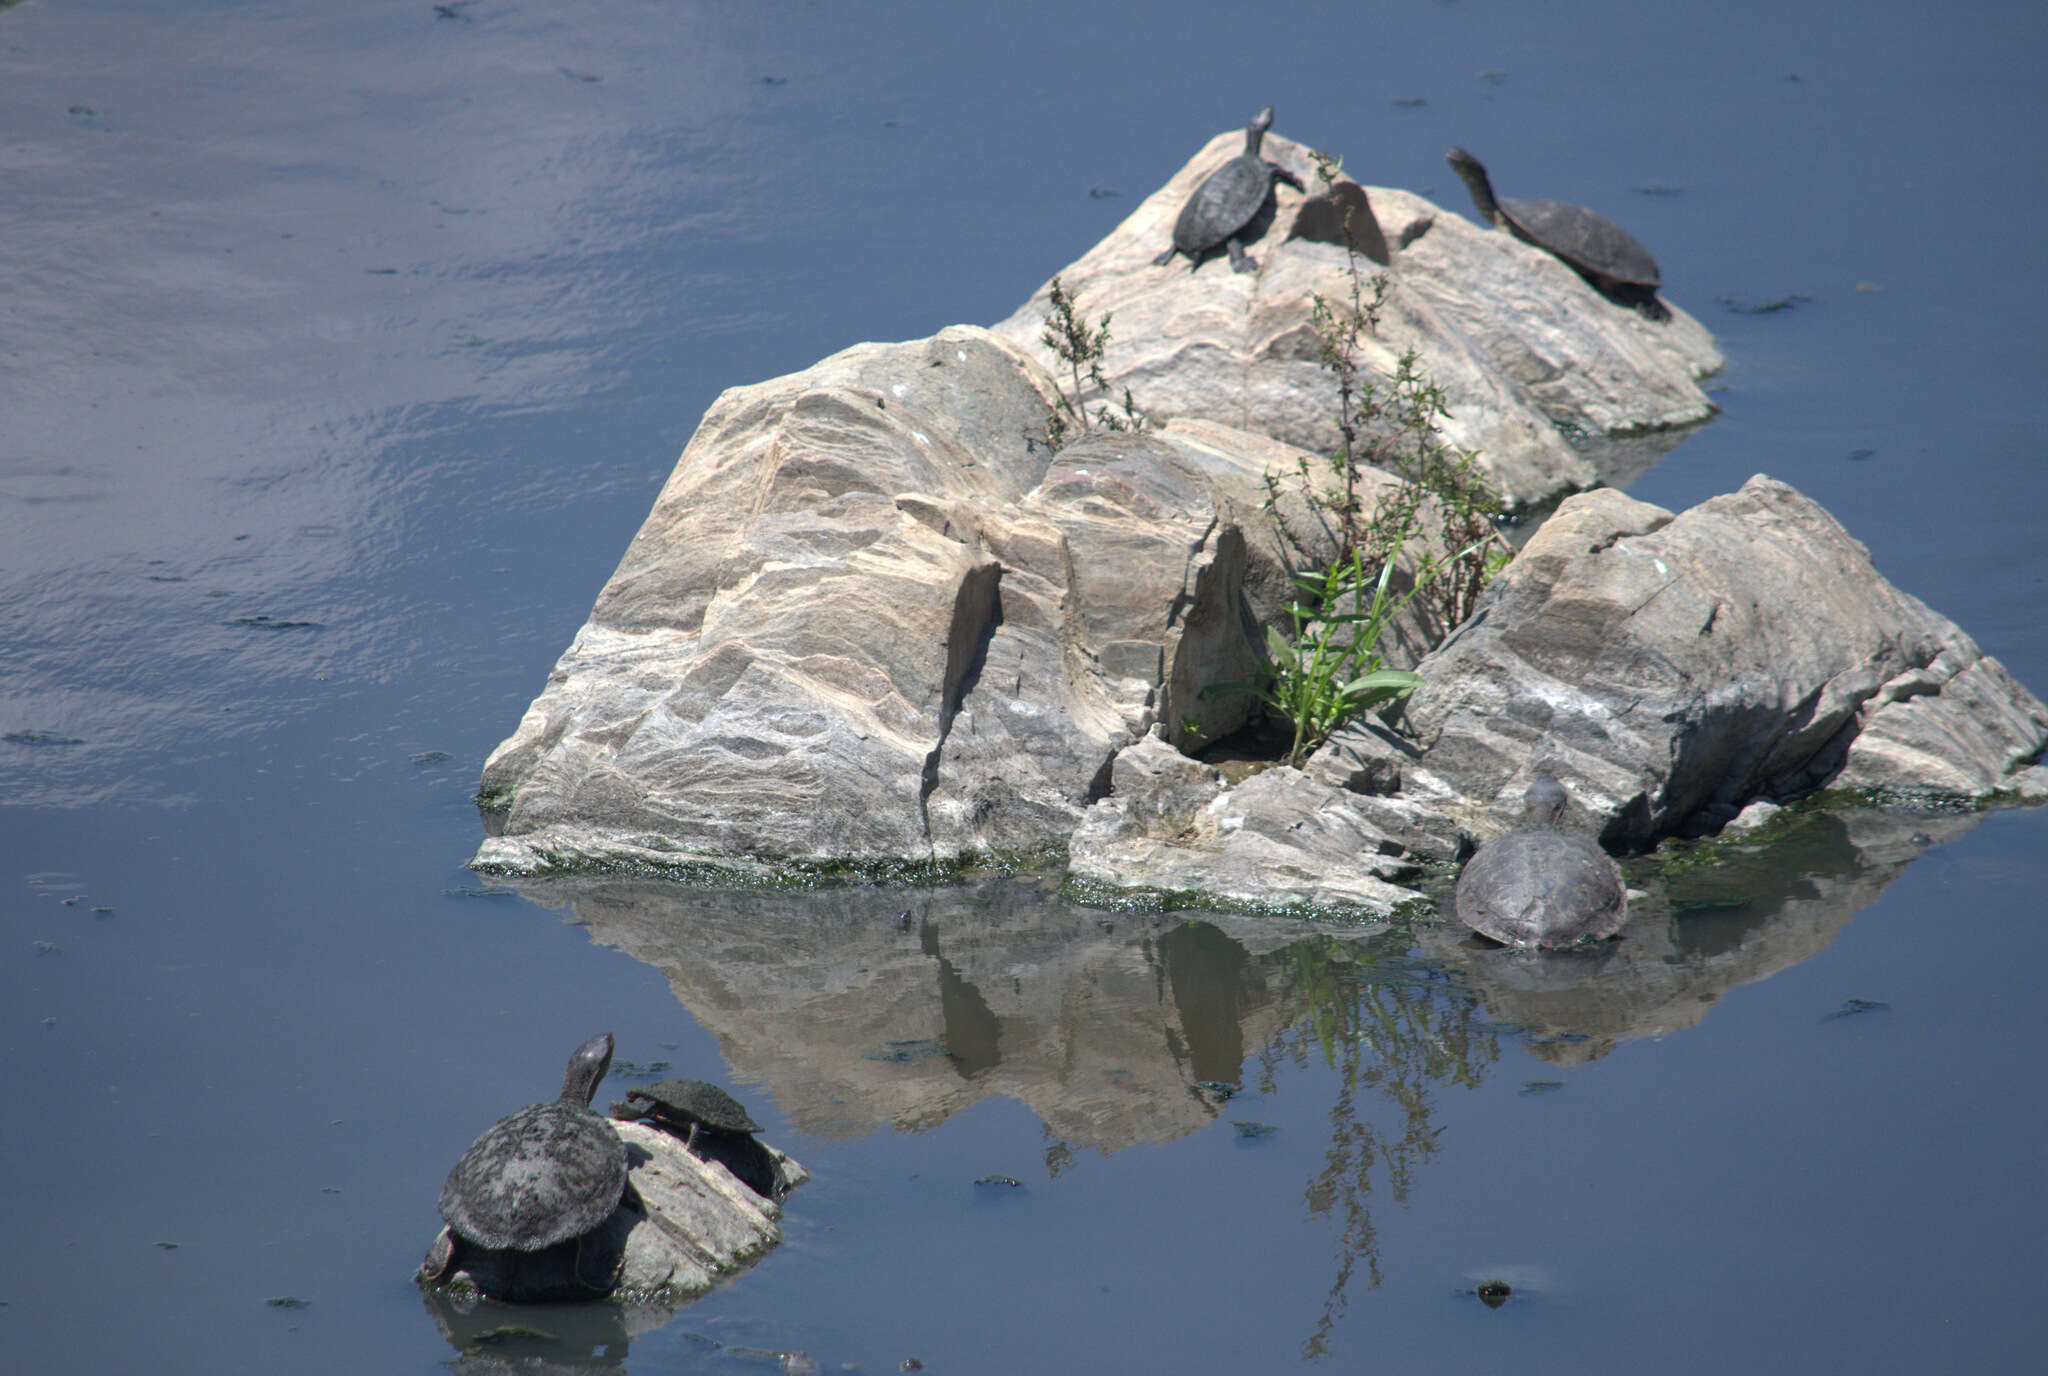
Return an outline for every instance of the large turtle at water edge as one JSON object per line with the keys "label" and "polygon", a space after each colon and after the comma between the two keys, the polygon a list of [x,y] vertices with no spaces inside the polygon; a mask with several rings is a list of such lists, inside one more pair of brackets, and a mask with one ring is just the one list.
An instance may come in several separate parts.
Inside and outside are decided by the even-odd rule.
{"label": "large turtle at water edge", "polygon": [[1173,243],[1153,261],[1163,267],[1178,253],[1190,258],[1192,272],[1219,247],[1226,248],[1235,272],[1255,272],[1258,263],[1244,251],[1239,238],[1265,211],[1272,196],[1274,181],[1285,181],[1299,191],[1304,185],[1294,173],[1260,157],[1262,138],[1273,122],[1275,110],[1268,104],[1247,125],[1245,151],[1211,173],[1184,205],[1173,230]]}
{"label": "large turtle at water edge", "polygon": [[625,1146],[607,1120],[589,1109],[594,1091],[608,1070],[614,1050],[610,1033],[586,1041],[569,1060],[558,1099],[529,1106],[507,1116],[478,1137],[449,1174],[440,1194],[439,1209],[447,1224],[420,1270],[424,1280],[440,1280],[452,1270],[460,1244],[493,1252],[535,1253],[582,1238],[603,1224],[619,1206],[627,1184],[628,1162]]}
{"label": "large turtle at water edge", "polygon": [[1557,201],[1500,199],[1495,197],[1486,167],[1462,147],[1453,147],[1447,154],[1447,161],[1465,182],[1483,219],[1563,261],[1600,293],[1655,320],[1668,320],[1670,312],[1656,296],[1662,280],[1658,264],[1643,245],[1619,225],[1587,208]]}
{"label": "large turtle at water edge", "polygon": [[1591,836],[1559,825],[1568,797],[1556,779],[1544,774],[1526,790],[1524,824],[1483,845],[1467,863],[1456,884],[1453,901],[1460,921],[1487,938],[1514,947],[1567,948],[1612,937],[1627,919],[1626,890],[1619,867]]}

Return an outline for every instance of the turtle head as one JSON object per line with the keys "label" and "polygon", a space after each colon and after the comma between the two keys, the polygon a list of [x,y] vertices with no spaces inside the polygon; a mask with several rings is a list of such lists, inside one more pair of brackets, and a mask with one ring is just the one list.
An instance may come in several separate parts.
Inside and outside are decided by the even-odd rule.
{"label": "turtle head", "polygon": [[1273,123],[1275,115],[1275,107],[1267,104],[1255,115],[1246,128],[1246,153],[1256,155],[1259,151],[1263,137]]}
{"label": "turtle head", "polygon": [[1447,161],[1465,183],[1482,218],[1498,227],[1502,222],[1501,211],[1493,193],[1487,171],[1483,164],[1465,149],[1454,146],[1447,152]]}
{"label": "turtle head", "polygon": [[1531,783],[1525,793],[1525,825],[1555,825],[1562,817],[1568,802],[1566,791],[1552,775],[1542,774]]}
{"label": "turtle head", "polygon": [[608,1071],[613,1054],[614,1042],[610,1032],[591,1038],[580,1046],[569,1060],[559,1101],[587,1109],[597,1087]]}

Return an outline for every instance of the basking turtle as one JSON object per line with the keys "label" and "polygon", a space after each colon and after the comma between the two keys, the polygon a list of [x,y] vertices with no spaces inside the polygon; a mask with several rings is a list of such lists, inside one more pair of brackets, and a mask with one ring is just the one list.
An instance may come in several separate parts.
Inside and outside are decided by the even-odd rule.
{"label": "basking turtle", "polygon": [[1269,207],[1275,180],[1284,181],[1298,190],[1304,189],[1297,175],[1259,156],[1262,138],[1274,119],[1274,106],[1263,107],[1247,126],[1245,152],[1222,165],[1204,180],[1185,204],[1175,224],[1172,245],[1154,260],[1154,265],[1165,266],[1178,253],[1188,256],[1193,272],[1218,247],[1226,248],[1235,272],[1254,272],[1258,264],[1243,249],[1240,240]]}
{"label": "basking turtle", "polygon": [[1600,940],[1616,934],[1627,918],[1626,892],[1619,867],[1589,835],[1558,826],[1568,798],[1556,779],[1544,774],[1526,790],[1524,824],[1483,845],[1464,868],[1456,884],[1454,900],[1458,918],[1478,933],[1509,946],[1559,948]]}
{"label": "basking turtle", "polygon": [[526,1107],[500,1120],[477,1139],[447,1176],[438,1203],[447,1226],[429,1253],[421,1274],[432,1281],[447,1275],[454,1261],[458,1242],[489,1250],[532,1253],[582,1237],[602,1224],[620,1204],[627,1182],[628,1161],[624,1144],[608,1122],[588,1108],[593,1094],[608,1069],[614,1049],[610,1033],[587,1040],[570,1058],[558,1100]]}
{"label": "basking turtle", "polygon": [[626,1121],[646,1122],[684,1138],[684,1148],[701,1158],[725,1165],[744,1185],[763,1197],[778,1200],[788,1193],[787,1181],[773,1153],[752,1135],[762,1130],[740,1103],[718,1086],[698,1080],[668,1079],[638,1087],[610,1108],[611,1116]]}
{"label": "basking turtle", "polygon": [[686,1079],[665,1079],[631,1090],[625,1099],[611,1106],[611,1116],[626,1121],[646,1121],[685,1136],[685,1148],[693,1147],[700,1130],[706,1134],[751,1135],[762,1129],[730,1094],[709,1082]]}
{"label": "basking turtle", "polygon": [[1465,149],[1453,146],[1446,159],[1465,182],[1483,219],[1562,260],[1599,292],[1656,320],[1669,319],[1669,312],[1656,295],[1662,279],[1655,260],[1636,238],[1607,218],[1583,207],[1549,200],[1499,200],[1495,196],[1485,167]]}

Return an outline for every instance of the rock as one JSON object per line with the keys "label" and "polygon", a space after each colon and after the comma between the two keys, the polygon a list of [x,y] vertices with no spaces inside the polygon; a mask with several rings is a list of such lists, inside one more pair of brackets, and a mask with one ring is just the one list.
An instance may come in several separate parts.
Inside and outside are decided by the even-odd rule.
{"label": "rock", "polygon": [[1204,903],[1245,911],[1362,910],[1383,914],[1419,896],[1395,882],[1417,872],[1414,862],[1402,857],[1403,848],[1374,824],[1364,798],[1318,782],[1296,769],[1274,765],[1217,797],[1182,827],[1175,816],[1161,816],[1146,792],[1128,800],[1113,793],[1091,807],[1069,844],[1069,875],[1081,886],[1125,895],[1199,893]]}
{"label": "rock", "polygon": [[1405,789],[1483,836],[1504,829],[1492,805],[1519,796],[1536,766],[1571,781],[1575,798],[1605,820],[1603,839],[1611,847],[1642,849],[1671,834],[1713,832],[1757,798],[1780,802],[1824,785],[1969,799],[1994,795],[2048,743],[2048,711],[1953,624],[1878,576],[1865,551],[1820,507],[1786,485],[1762,476],[1678,516],[1609,491],[1569,498],[1489,590],[1472,618],[1418,667],[1426,682],[1409,701],[1405,719],[1421,758],[1403,769]]}
{"label": "rock", "polygon": [[[602,1297],[624,1302],[685,1298],[705,1292],[720,1280],[756,1260],[780,1241],[780,1205],[749,1190],[726,1167],[690,1154],[676,1137],[651,1125],[613,1121],[612,1126],[627,1146],[629,1160],[627,1197],[609,1219],[591,1234],[539,1252],[488,1251],[464,1245],[449,1276],[431,1289],[448,1296],[477,1295],[521,1303]],[[807,1172],[787,1156],[774,1152],[785,1183],[792,1189],[809,1179]]]}
{"label": "rock", "polygon": [[[1515,505],[1531,505],[1617,476],[1575,450],[1574,440],[1662,435],[1616,467],[1637,472],[1678,441],[1674,431],[1707,419],[1715,410],[1695,381],[1723,365],[1710,335],[1682,310],[1660,325],[1608,301],[1549,254],[1453,215],[1408,192],[1369,186],[1363,189],[1383,251],[1391,240],[1389,286],[1378,329],[1363,342],[1365,367],[1385,379],[1410,346],[1449,399],[1442,434],[1454,446],[1475,450],[1500,491]],[[1219,135],[1094,248],[1056,274],[1087,315],[1113,314],[1113,336],[1103,366],[1112,399],[1128,386],[1140,408],[1159,419],[1208,418],[1323,454],[1337,449],[1335,382],[1320,362],[1310,319],[1315,296],[1339,303],[1351,299],[1350,259],[1331,231],[1334,214],[1304,147],[1268,133],[1263,155],[1301,176],[1313,196],[1278,185],[1276,217],[1257,247],[1258,273],[1168,271],[1152,265],[1189,193],[1242,146],[1240,131]],[[1049,299],[1049,283],[993,331],[1048,365],[1054,360],[1040,339]]]}
{"label": "rock", "polygon": [[[729,392],[712,408],[593,611],[514,734],[486,762],[481,794],[507,808],[502,830],[479,849],[478,866],[522,872],[573,865],[942,864],[967,856],[1060,846],[1107,783],[1112,758],[1156,724],[1188,750],[1236,731],[1257,707],[1250,694],[1203,700],[1204,687],[1256,678],[1265,624],[1283,625],[1298,562],[1264,507],[1266,473],[1291,474],[1306,456],[1272,440],[1197,421],[1157,434],[1090,434],[1053,457],[1043,444],[1052,380],[983,331],[962,327],[913,344],[857,346],[799,375]],[[1394,664],[1411,665],[1443,632],[1418,602],[1387,639]],[[1370,504],[1399,486],[1375,472],[1360,490]],[[1314,528],[1294,493],[1282,505],[1305,535]],[[1409,571],[1430,548],[1419,540],[1405,555]]]}

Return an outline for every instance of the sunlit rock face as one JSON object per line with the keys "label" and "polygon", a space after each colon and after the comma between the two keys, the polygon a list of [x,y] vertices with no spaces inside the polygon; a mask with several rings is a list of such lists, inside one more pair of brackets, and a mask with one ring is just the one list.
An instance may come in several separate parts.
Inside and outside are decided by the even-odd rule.
{"label": "sunlit rock face", "polygon": [[[1955,625],[1880,577],[1863,549],[1818,505],[1783,483],[1762,476],[1678,515],[1607,491],[1569,499],[1490,589],[1471,619],[1418,667],[1426,679],[1405,713],[1417,757],[1402,773],[1405,789],[1486,835],[1503,829],[1504,800],[1518,800],[1533,771],[1573,779],[1574,807],[1589,810],[1610,845],[1641,849],[1670,834],[1715,832],[1754,798],[1789,799],[1821,786],[1963,798],[2042,791],[2041,770],[2027,767],[2048,741],[2048,710]],[[1326,747],[1332,756],[1387,748],[1352,733]]]}
{"label": "sunlit rock face", "polygon": [[[502,835],[485,844],[478,862],[515,870],[584,863],[916,862],[1063,845],[1120,750],[1157,724],[1190,750],[1237,730],[1256,707],[1250,695],[1203,700],[1204,687],[1256,678],[1264,625],[1284,625],[1298,560],[1264,505],[1266,474],[1291,475],[1307,456],[1270,439],[1194,421],[1159,434],[1091,434],[1053,455],[1045,444],[1053,384],[1037,366],[979,330],[963,327],[911,344],[858,346],[795,376],[729,392],[716,403],[541,696],[486,765],[482,793],[509,804]],[[1386,642],[1391,662],[1410,665],[1444,630],[1418,602]],[[1397,485],[1373,473],[1360,490],[1369,506]],[[1297,527],[1320,542],[1292,494]],[[1430,552],[1417,541],[1404,570]]]}
{"label": "sunlit rock face", "polygon": [[[1336,383],[1321,361],[1311,320],[1315,301],[1350,302],[1355,264],[1367,299],[1376,273],[1387,281],[1377,329],[1363,341],[1363,367],[1390,377],[1402,352],[1415,348],[1423,370],[1446,392],[1445,440],[1472,450],[1511,505],[1533,505],[1619,477],[1579,450],[1586,442],[1626,435],[1648,452],[1626,467],[1641,470],[1715,410],[1697,383],[1724,363],[1710,334],[1680,308],[1658,323],[1604,298],[1553,255],[1396,188],[1363,188],[1391,258],[1387,268],[1332,243],[1296,237],[1297,217],[1319,187],[1308,149],[1281,136],[1267,134],[1263,155],[1300,176],[1310,195],[1279,184],[1271,225],[1252,247],[1260,271],[1238,275],[1219,257],[1190,273],[1185,259],[1154,266],[1185,200],[1214,169],[1242,151],[1242,133],[1219,135],[1096,246],[1057,274],[1090,322],[1109,312],[1113,337],[1102,365],[1110,391],[1089,401],[1118,399],[1127,387],[1140,407],[1161,418],[1202,417],[1325,454],[1338,448]],[[1056,360],[1040,339],[1049,302],[1049,284],[993,330],[1051,367]]]}
{"label": "sunlit rock face", "polygon": [[[1353,723],[1297,769],[1269,769],[1192,807],[1176,755],[1196,755],[1250,721],[1260,674],[1269,630],[1292,634],[1293,573],[1328,562],[1335,547],[1301,490],[1338,443],[1336,385],[1315,348],[1314,302],[1374,293],[1375,261],[1294,232],[1301,196],[1281,185],[1251,272],[1153,264],[1188,193],[1237,147],[1235,133],[1210,145],[1062,278],[1090,321],[1114,313],[1106,377],[1159,423],[1139,433],[1082,430],[1058,453],[1047,442],[1061,387],[1047,370],[1042,296],[992,331],[958,325],[922,341],[856,345],[800,373],[727,392],[712,407],[546,687],[484,768],[481,794],[501,816],[473,863],[511,873],[621,864],[724,871],[947,865],[980,857],[1063,852],[1086,885],[1243,909],[1385,913],[1411,899],[1422,862],[1448,863],[1503,826],[1537,772],[1565,781],[1582,825],[1619,850],[1717,829],[1756,799],[1778,802],[1825,785],[1954,798],[2048,795],[2048,711],[1953,624],[1881,579],[1860,547],[1817,504],[1766,478],[1676,516],[1605,490],[1566,499],[1455,635],[1414,602],[1381,641],[1387,667],[1419,667],[1427,681],[1401,715]],[[1661,323],[1608,301],[1552,256],[1399,191],[1369,190],[1387,281],[1359,362],[1382,380],[1411,347],[1447,397],[1444,438],[1472,447],[1510,498],[1533,503],[1594,481],[1587,459],[1563,438],[1673,433],[1711,413],[1694,380],[1720,364],[1710,337],[1680,310]],[[1403,553],[1396,593],[1440,550],[1416,538]],[[1357,496],[1367,510],[1386,500],[1397,480],[1368,470]],[[1267,154],[1309,176],[1303,149],[1272,138]]]}

